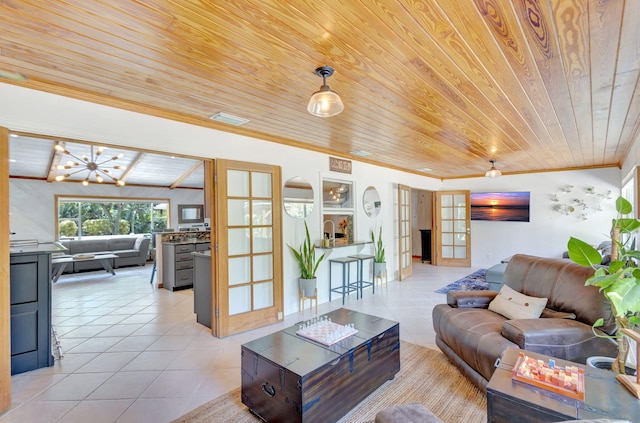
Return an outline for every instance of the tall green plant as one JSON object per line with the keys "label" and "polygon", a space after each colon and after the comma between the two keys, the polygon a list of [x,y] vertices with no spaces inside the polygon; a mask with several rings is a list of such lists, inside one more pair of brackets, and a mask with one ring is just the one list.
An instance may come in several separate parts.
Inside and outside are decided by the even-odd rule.
{"label": "tall green plant", "polygon": [[[612,242],[611,261],[608,266],[601,266],[602,256],[597,249],[581,240],[571,237],[568,243],[568,251],[570,259],[580,265],[593,267],[596,273],[586,280],[585,285],[597,286],[603,294],[611,303],[617,329],[615,337],[618,347],[618,356],[616,360],[616,370],[620,373],[624,373],[624,365],[628,351],[628,342],[619,329],[626,328],[630,329],[640,325],[640,273],[638,262],[640,258],[640,251],[635,249],[635,242],[628,248],[628,244],[632,238],[630,234],[637,232],[640,227],[640,220],[633,218],[623,218],[632,212],[632,204],[620,196],[616,201],[617,218],[612,220],[611,238]],[[594,327],[602,326],[604,322],[602,318],[595,322]],[[620,238],[626,238],[623,242]]]}
{"label": "tall green plant", "polygon": [[305,228],[306,236],[305,240],[298,250],[290,245],[287,245],[293,253],[300,267],[300,278],[305,279],[315,279],[315,274],[319,265],[325,257],[325,252],[316,260],[316,256],[315,247],[311,241],[307,224],[305,220]]}
{"label": "tall green plant", "polygon": [[385,251],[382,239],[382,227],[380,227],[378,237],[376,241],[375,232],[372,230],[370,234],[373,245],[374,251],[374,263],[385,263]]}

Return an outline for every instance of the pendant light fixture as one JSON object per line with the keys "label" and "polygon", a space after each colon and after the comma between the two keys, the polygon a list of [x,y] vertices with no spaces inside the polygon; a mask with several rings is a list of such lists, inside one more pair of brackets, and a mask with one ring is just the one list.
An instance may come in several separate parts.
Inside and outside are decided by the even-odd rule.
{"label": "pendant light fixture", "polygon": [[334,72],[333,68],[329,66],[320,66],[315,71],[316,75],[323,77],[323,84],[320,88],[320,90],[314,93],[310,98],[307,109],[310,114],[320,117],[329,117],[334,116],[342,112],[344,108],[342,101],[337,93],[329,88],[329,87],[326,83],[326,78],[331,76]]}
{"label": "pendant light fixture", "polygon": [[496,169],[495,164],[496,160],[492,160],[488,161],[491,163],[491,168],[485,173],[485,177],[494,178],[501,176],[502,174],[500,170]]}

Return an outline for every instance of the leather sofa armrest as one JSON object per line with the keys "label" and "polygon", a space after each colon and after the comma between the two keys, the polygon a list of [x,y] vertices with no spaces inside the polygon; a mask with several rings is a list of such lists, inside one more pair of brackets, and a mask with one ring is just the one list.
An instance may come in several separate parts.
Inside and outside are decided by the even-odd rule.
{"label": "leather sofa armrest", "polygon": [[530,349],[532,345],[565,345],[578,344],[587,340],[595,337],[592,331],[592,327],[576,320],[555,318],[542,318],[538,319],[524,319],[508,320],[503,322],[501,333],[503,337],[516,344],[522,349]]}
{"label": "leather sofa armrest", "polygon": [[493,300],[498,293],[497,291],[482,290],[480,291],[451,291],[447,293],[447,304],[452,307],[457,308],[488,308],[489,303]]}

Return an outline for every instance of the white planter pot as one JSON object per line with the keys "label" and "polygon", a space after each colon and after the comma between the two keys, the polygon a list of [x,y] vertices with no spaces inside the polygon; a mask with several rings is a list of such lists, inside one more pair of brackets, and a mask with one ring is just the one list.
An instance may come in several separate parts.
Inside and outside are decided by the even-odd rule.
{"label": "white planter pot", "polygon": [[307,297],[316,296],[317,278],[307,279],[299,278],[298,281],[299,285],[300,295]]}
{"label": "white planter pot", "polygon": [[587,357],[586,364],[591,367],[607,370],[611,370],[611,366],[615,359],[610,357],[597,356]]}
{"label": "white planter pot", "polygon": [[[587,357],[586,363],[588,366],[605,370],[611,370],[613,362],[616,360],[610,357],[597,356]],[[635,369],[625,366],[625,373],[628,375],[635,375]]]}
{"label": "white planter pot", "polygon": [[386,262],[379,263],[375,262],[374,263],[374,269],[373,267],[374,276],[379,277],[380,277],[386,274]]}

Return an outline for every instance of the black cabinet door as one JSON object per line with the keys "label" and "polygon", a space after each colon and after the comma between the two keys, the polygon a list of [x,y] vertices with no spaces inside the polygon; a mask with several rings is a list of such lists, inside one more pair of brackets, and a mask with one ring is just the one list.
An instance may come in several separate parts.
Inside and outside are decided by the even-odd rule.
{"label": "black cabinet door", "polygon": [[51,298],[50,275],[50,254],[11,255],[10,264],[11,338],[11,373],[15,374],[54,364],[51,352]]}

